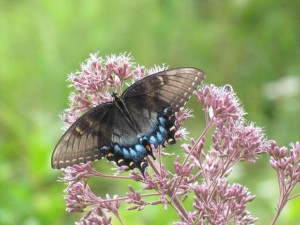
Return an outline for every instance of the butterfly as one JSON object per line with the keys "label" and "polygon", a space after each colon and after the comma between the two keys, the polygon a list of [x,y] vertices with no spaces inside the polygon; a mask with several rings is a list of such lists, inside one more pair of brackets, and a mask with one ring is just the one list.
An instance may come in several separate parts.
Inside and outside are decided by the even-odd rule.
{"label": "butterfly", "polygon": [[101,104],[91,109],[81,116],[63,135],[56,146],[53,153],[51,162],[52,168],[59,169],[78,164],[97,160],[106,157],[109,161],[113,161],[119,166],[127,166],[131,169],[138,168],[143,174],[147,165],[145,157],[149,155],[155,160],[151,146],[157,147],[175,143],[174,135],[176,131],[175,122],[176,120],[175,115],[184,105],[204,79],[205,75],[200,69],[184,67],[180,68],[170,69],[147,76],[131,85],[119,96],[115,93],[112,94],[114,101]]}

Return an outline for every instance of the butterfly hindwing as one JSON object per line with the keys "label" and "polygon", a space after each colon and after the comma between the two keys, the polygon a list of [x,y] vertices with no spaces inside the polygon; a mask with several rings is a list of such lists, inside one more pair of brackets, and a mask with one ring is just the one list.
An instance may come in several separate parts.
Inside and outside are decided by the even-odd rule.
{"label": "butterfly hindwing", "polygon": [[198,69],[190,68],[179,68],[165,71],[149,76],[135,83],[126,90],[121,97],[123,99],[126,110],[132,119],[131,123],[125,123],[120,120],[126,121],[124,116],[120,119],[116,118],[113,123],[114,129],[112,140],[113,145],[113,149],[112,153],[114,158],[110,159],[116,161],[118,165],[128,165],[132,168],[137,167],[143,172],[142,164],[146,155],[152,155],[150,144],[156,146],[165,144],[165,141],[171,144],[175,143],[174,135],[176,130],[174,125],[175,121],[175,114],[186,102],[190,97],[194,91],[204,79],[204,73]]}

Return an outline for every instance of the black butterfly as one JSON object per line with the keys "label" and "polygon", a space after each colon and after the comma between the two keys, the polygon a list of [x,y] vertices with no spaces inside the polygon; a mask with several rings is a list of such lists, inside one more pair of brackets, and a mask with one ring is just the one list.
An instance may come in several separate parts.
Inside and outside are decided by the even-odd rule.
{"label": "black butterfly", "polygon": [[145,156],[150,155],[154,158],[151,147],[151,145],[156,147],[160,145],[164,146],[165,142],[171,145],[175,143],[174,135],[176,130],[175,125],[175,118],[174,114],[184,105],[203,80],[205,76],[204,72],[195,68],[177,68],[156,73],[148,76],[136,82],[125,90],[120,97],[113,93],[114,101],[98,105],[87,112],[78,119],[64,134],[56,146],[52,156],[52,167],[58,169],[77,164],[100,159],[105,157],[110,161],[114,161],[119,166],[127,165],[130,169],[139,168],[143,174],[147,165],[145,161]]}

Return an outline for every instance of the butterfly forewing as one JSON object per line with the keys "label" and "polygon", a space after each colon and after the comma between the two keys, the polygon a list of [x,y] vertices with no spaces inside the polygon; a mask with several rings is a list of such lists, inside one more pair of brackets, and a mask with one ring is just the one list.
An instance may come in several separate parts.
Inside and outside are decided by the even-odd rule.
{"label": "butterfly forewing", "polygon": [[205,76],[204,72],[198,69],[194,68],[178,68],[164,71],[148,76],[143,79],[138,81],[131,86],[124,92],[123,97],[126,102],[130,98],[143,98],[140,96],[144,96],[144,101],[151,97],[154,101],[154,104],[149,105],[155,108],[158,107],[166,107],[171,106],[173,111],[176,112],[183,106],[203,80]]}
{"label": "butterfly forewing", "polygon": [[56,146],[52,156],[52,167],[57,169],[64,168],[68,166],[95,160],[100,159],[106,155],[99,150],[102,145],[110,145],[111,140],[112,130],[110,123],[110,115],[114,108],[114,104],[110,103],[105,103],[107,104],[102,104],[90,110],[79,118],[65,133],[60,140]]}

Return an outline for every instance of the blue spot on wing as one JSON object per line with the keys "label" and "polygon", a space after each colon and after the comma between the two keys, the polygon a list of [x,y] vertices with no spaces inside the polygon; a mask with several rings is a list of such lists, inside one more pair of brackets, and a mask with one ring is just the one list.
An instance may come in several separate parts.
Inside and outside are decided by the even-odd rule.
{"label": "blue spot on wing", "polygon": [[149,142],[155,146],[156,148],[159,144],[157,140],[154,136],[151,136]]}
{"label": "blue spot on wing", "polygon": [[131,159],[133,159],[134,162],[138,161],[137,160],[137,152],[131,148],[129,148],[129,151]]}
{"label": "blue spot on wing", "polygon": [[113,149],[115,154],[118,154],[123,155],[123,152],[119,145],[114,145]]}
{"label": "blue spot on wing", "polygon": [[122,148],[122,152],[123,152],[124,159],[129,160],[132,158],[131,155],[131,154],[126,148]]}
{"label": "blue spot on wing", "polygon": [[159,117],[158,120],[159,118],[159,122],[162,126],[166,126],[167,122],[167,120],[163,117]]}
{"label": "blue spot on wing", "polygon": [[164,135],[162,136],[166,136],[168,133],[166,129],[162,126],[160,124],[159,129],[160,133]]}
{"label": "blue spot on wing", "polygon": [[164,115],[168,116],[172,115],[172,111],[170,107],[168,107],[164,109]]}
{"label": "blue spot on wing", "polygon": [[145,156],[146,152],[146,148],[142,145],[140,144],[139,144],[135,145],[135,147],[136,151],[140,154],[144,154]]}
{"label": "blue spot on wing", "polygon": [[164,142],[164,138],[159,131],[158,133],[157,131],[157,136],[156,134],[158,142],[162,144]]}

